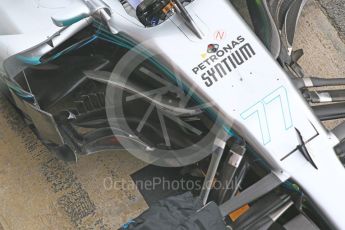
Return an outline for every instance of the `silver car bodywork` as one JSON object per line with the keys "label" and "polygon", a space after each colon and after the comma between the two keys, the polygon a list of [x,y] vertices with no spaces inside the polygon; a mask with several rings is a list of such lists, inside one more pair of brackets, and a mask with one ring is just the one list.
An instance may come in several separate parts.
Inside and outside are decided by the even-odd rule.
{"label": "silver car bodywork", "polygon": [[[334,152],[334,146],[340,142],[332,133],[328,132],[316,117],[284,71],[280,67],[227,0],[196,0],[186,7],[202,34],[201,39],[190,29],[178,15],[171,16],[166,22],[151,28],[145,28],[138,20],[127,13],[119,1],[113,0],[103,0],[111,10],[111,17],[108,22],[114,31],[123,32],[138,42],[143,47],[152,53],[157,54],[165,65],[174,70],[189,87],[194,87],[199,96],[212,102],[216,111],[222,116],[225,126],[233,129],[247,140],[270,166],[274,174],[283,182],[291,178],[295,180],[311,198],[327,219],[336,228],[345,230],[345,220],[343,216],[343,207],[345,203],[345,170]],[[0,3],[1,16],[0,37],[0,58],[2,62],[13,55],[42,56],[49,50],[46,40],[54,35],[57,43],[67,38],[76,30],[89,23],[90,18],[85,18],[62,30],[52,22],[51,17],[68,20],[68,14],[78,15],[86,9],[83,1],[44,1],[21,0],[21,4],[6,0]],[[311,155],[313,164],[304,157],[302,152],[296,147],[304,144]],[[220,49],[214,54],[205,54],[208,44],[219,44]],[[224,31],[227,36],[220,40],[215,36],[218,31]],[[303,137],[303,143],[298,137],[297,129]],[[240,62],[234,55],[243,57]],[[26,12],[26,16],[17,13]]]}

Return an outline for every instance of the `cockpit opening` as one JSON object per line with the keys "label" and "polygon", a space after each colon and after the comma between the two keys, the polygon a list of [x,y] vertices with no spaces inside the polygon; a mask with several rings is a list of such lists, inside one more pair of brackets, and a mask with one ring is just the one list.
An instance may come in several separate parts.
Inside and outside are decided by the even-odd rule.
{"label": "cockpit opening", "polygon": [[180,10],[176,3],[178,1],[182,4],[183,7],[194,1],[194,0],[137,0],[119,0],[125,9],[128,14],[132,16],[137,18],[145,27],[153,27],[158,25],[164,22],[171,16]]}

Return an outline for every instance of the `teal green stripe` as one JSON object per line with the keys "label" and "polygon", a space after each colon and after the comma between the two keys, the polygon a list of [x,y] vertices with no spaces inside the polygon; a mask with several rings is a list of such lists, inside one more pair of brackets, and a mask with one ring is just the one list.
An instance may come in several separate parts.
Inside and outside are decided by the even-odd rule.
{"label": "teal green stripe", "polygon": [[40,57],[28,57],[21,55],[17,55],[16,58],[23,62],[27,64],[33,65],[37,65],[41,64]]}
{"label": "teal green stripe", "polygon": [[71,25],[85,18],[87,16],[83,15],[79,15],[81,16],[78,16],[74,18],[69,19],[64,21],[62,21],[62,25],[66,27]]}

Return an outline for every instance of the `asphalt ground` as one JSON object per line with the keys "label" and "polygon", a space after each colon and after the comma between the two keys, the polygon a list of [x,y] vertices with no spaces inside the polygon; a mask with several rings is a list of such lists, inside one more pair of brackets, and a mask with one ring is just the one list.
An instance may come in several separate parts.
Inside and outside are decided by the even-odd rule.
{"label": "asphalt ground", "polygon": [[328,17],[333,26],[337,29],[338,32],[340,37],[345,41],[345,0],[318,0],[323,11]]}

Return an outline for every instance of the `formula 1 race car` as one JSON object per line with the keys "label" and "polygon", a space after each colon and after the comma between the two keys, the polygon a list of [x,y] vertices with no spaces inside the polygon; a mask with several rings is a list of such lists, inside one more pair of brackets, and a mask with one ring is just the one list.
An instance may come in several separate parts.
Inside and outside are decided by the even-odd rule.
{"label": "formula 1 race car", "polygon": [[[232,213],[247,204],[252,208],[238,220],[228,224],[237,229],[268,229],[273,223],[282,226],[295,222],[302,229],[345,229],[345,221],[342,210],[345,203],[345,170],[343,165],[345,129],[343,124],[328,132],[320,121],[345,117],[344,91],[310,91],[311,87],[345,85],[345,78],[329,79],[305,76],[298,62],[304,51],[292,49],[298,19],[307,0],[247,0],[246,4],[251,21],[246,23],[229,0],[40,0],[22,0],[21,5],[9,0],[1,0],[0,50],[1,90],[49,149],[60,158],[67,161],[76,161],[80,155],[87,155],[106,150],[124,149],[147,163],[167,167],[197,167],[203,161],[208,160],[209,164],[200,196],[205,204],[211,200],[221,206],[222,214]],[[213,190],[214,181],[233,185],[219,190]],[[325,105],[314,105],[325,102],[335,102]]]}

